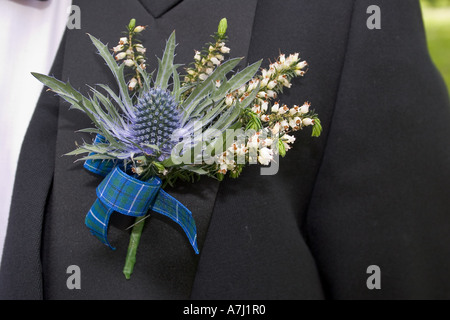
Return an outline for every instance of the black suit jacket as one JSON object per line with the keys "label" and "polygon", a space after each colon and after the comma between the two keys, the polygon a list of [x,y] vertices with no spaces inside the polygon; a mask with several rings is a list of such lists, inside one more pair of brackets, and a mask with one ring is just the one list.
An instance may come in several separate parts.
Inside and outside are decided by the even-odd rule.
{"label": "black suit jacket", "polygon": [[[294,147],[280,162],[280,170],[275,176],[261,176],[257,166],[247,167],[239,179],[220,182],[208,179],[167,190],[191,210],[197,223],[200,255],[195,255],[181,228],[155,213],[146,225],[138,252],[138,260],[131,280],[126,281],[121,273],[129,238],[123,227],[128,222],[119,216],[113,216],[109,233],[110,241],[119,249],[112,251],[90,235],[84,224],[84,217],[96,198],[95,189],[102,179],[87,172],[71,157],[61,156],[74,149],[74,141],[91,138],[74,132],[91,124],[82,112],[68,111],[68,106],[50,93],[43,91],[26,136],[19,164],[0,275],[0,297],[6,299],[375,299],[450,298],[450,198],[448,194],[450,179],[450,111],[447,91],[427,52],[419,4],[415,1],[352,1],[307,1],[229,0],[225,1],[175,0],[94,1],[74,0],[81,10],[81,30],[67,30],[51,73],[86,93],[86,84],[113,83],[113,79],[85,33],[89,33],[113,47],[131,17],[148,27],[143,36],[150,60],[150,69],[154,68],[169,35],[175,28],[177,35],[177,63],[190,63],[195,49],[201,49],[223,16],[228,18],[231,55],[246,57],[241,66],[265,58],[265,66],[282,52],[287,54],[297,52],[309,63],[310,69],[304,78],[295,80],[293,88],[285,91],[282,101],[291,105],[311,101],[323,122],[324,132],[320,139],[311,139],[308,132],[299,132]],[[381,290],[369,290],[366,285],[367,267],[378,265],[381,271]],[[368,5],[381,7],[381,30],[369,30],[366,25]],[[66,285],[69,265],[78,265],[81,270],[81,290],[69,290]]]}

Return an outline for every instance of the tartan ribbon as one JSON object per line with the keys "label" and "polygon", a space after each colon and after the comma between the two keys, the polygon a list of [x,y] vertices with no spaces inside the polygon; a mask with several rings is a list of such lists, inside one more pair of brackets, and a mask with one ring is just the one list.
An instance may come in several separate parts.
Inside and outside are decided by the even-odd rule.
{"label": "tartan ribbon", "polygon": [[[123,166],[116,161],[110,160],[101,160],[87,159],[84,166],[87,170],[105,177],[96,190],[97,198],[86,216],[85,223],[93,235],[103,243],[114,250],[107,238],[109,220],[112,213],[117,212],[128,216],[139,217],[145,216],[149,210],[159,213],[168,217],[177,223],[184,231],[195,252],[198,253],[196,225],[191,213],[186,207],[173,197],[167,193],[161,188],[162,182],[158,177],[154,177],[146,181],[141,181],[127,174],[124,170]],[[100,143],[105,141],[102,136],[97,136],[93,144]]]}

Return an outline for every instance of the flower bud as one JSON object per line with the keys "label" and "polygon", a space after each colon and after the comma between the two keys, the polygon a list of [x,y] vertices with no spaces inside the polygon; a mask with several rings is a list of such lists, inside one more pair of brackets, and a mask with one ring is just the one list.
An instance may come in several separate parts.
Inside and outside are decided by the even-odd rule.
{"label": "flower bud", "polygon": [[229,93],[226,97],[225,102],[227,106],[231,106],[232,105],[234,101],[234,97],[230,94]]}
{"label": "flower bud", "polygon": [[220,48],[220,52],[224,54],[230,53],[230,48],[226,47],[227,46],[223,46]]}
{"label": "flower bud", "polygon": [[271,111],[273,113],[278,113],[279,109],[279,103],[277,102],[272,106]]}
{"label": "flower bud", "polygon": [[145,27],[143,26],[138,26],[134,28],[134,32],[137,33],[139,33],[143,31],[144,29],[145,31]]}
{"label": "flower bud", "polygon": [[134,61],[132,59],[128,59],[124,61],[124,62],[127,67],[131,67],[135,65]]}
{"label": "flower bud", "polygon": [[285,105],[284,105],[278,110],[278,114],[281,115],[285,114],[288,110],[289,112],[289,108]]}
{"label": "flower bud", "polygon": [[299,111],[301,114],[305,114],[309,112],[309,110],[310,104],[308,103],[303,104],[300,108]]}
{"label": "flower bud", "polygon": [[314,124],[314,120],[310,118],[304,118],[302,122],[304,126],[309,126]]}
{"label": "flower bud", "polygon": [[122,51],[124,48],[124,46],[123,45],[119,45],[115,47],[113,47],[114,54],[115,53]]}
{"label": "flower bud", "polygon": [[115,59],[118,61],[124,59],[127,55],[125,52],[121,52],[115,56]]}
{"label": "flower bud", "polygon": [[218,28],[218,36],[223,37],[225,34],[227,30],[227,20],[226,18],[222,18],[220,22]]}
{"label": "flower bud", "polygon": [[272,80],[274,81],[270,81],[267,85],[267,88],[271,90],[277,85],[277,81],[276,80]]}
{"label": "flower bud", "polygon": [[213,57],[210,59],[213,64],[218,66],[218,64],[219,66],[221,62],[215,57]]}
{"label": "flower bud", "polygon": [[263,112],[265,113],[268,109],[268,103],[269,102],[265,101],[261,104],[261,108],[262,112]]}
{"label": "flower bud", "polygon": [[146,48],[145,48],[141,45],[136,45],[136,51],[142,54],[146,53]]}
{"label": "flower bud", "polygon": [[128,87],[130,91],[134,90],[134,89],[136,86],[138,82],[136,79],[137,78],[132,78],[129,83],[128,86]]}

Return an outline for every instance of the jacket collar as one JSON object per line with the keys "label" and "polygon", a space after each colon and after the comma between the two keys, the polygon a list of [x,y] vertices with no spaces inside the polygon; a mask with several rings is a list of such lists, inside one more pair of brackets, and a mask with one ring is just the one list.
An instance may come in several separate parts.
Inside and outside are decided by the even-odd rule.
{"label": "jacket collar", "polygon": [[138,0],[142,5],[154,18],[158,18],[160,17],[180,3],[183,0]]}

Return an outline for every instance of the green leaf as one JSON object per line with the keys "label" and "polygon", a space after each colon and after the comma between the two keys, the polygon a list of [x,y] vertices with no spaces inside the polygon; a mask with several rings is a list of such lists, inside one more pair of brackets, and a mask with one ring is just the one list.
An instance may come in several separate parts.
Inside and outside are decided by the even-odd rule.
{"label": "green leaf", "polygon": [[209,172],[197,166],[185,166],[181,169],[187,170],[200,175],[205,175]]}
{"label": "green leaf", "polygon": [[173,88],[172,93],[174,98],[177,103],[179,103],[181,94],[180,85],[181,87],[179,75],[175,67],[174,67],[172,72],[173,76]]}
{"label": "green leaf", "polygon": [[285,157],[286,153],[286,149],[284,144],[282,140],[280,139],[278,139],[278,145],[277,143],[278,148],[278,152],[281,157]]}
{"label": "green leaf", "polygon": [[173,72],[174,65],[173,64],[176,44],[175,39],[175,31],[173,31],[171,35],[167,41],[162,60],[158,59],[158,71],[157,76],[155,82],[155,86],[159,87],[164,90],[167,89],[169,79]]}
{"label": "green leaf", "polygon": [[220,86],[219,90],[214,95],[225,95],[229,92],[232,92],[238,89],[243,85],[252,79],[258,70],[262,62],[262,60],[254,63],[248,66],[244,69],[236,74],[231,78]]}
{"label": "green leaf", "polygon": [[312,137],[318,137],[320,136],[322,131],[322,127],[320,119],[316,117],[314,117],[314,124],[312,130]]}
{"label": "green leaf", "polygon": [[235,58],[229,60],[218,67],[215,70],[208,78],[197,86],[183,103],[183,108],[185,112],[182,123],[184,125],[195,111],[197,106],[201,102],[211,94],[216,87],[214,82],[217,80],[222,80],[243,58]]}
{"label": "green leaf", "polygon": [[124,64],[122,63],[119,68],[113,56],[110,52],[107,46],[102,43],[101,41],[89,34],[88,34],[91,40],[97,49],[101,57],[102,57],[113,74],[118,84],[121,99],[125,107],[128,117],[134,116],[133,108],[133,104],[131,98],[128,93],[128,87],[125,80],[124,75]]}

